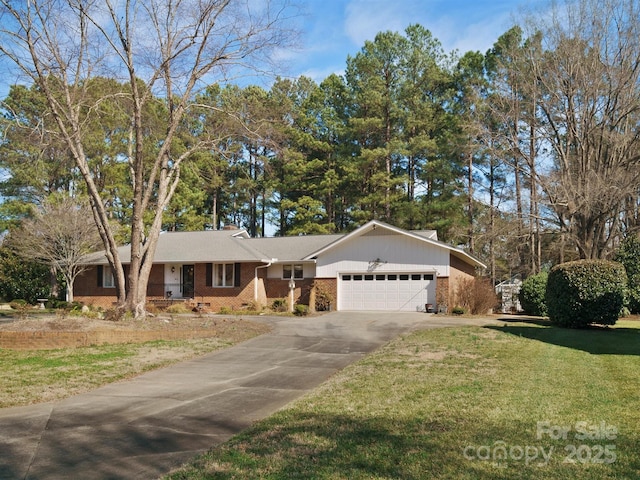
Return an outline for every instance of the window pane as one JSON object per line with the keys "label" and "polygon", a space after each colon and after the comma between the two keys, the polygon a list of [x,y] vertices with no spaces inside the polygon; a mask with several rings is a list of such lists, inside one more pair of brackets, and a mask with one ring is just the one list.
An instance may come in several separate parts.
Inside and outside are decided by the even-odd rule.
{"label": "window pane", "polygon": [[387,276],[387,279],[390,280],[394,281],[397,280],[397,275],[393,274],[391,274]]}
{"label": "window pane", "polygon": [[290,265],[284,265],[283,268],[283,278],[287,279],[291,279],[292,271],[292,266]]}
{"label": "window pane", "polygon": [[401,274],[403,275],[400,275],[400,280],[407,280],[409,279],[409,275],[405,274]]}
{"label": "window pane", "polygon": [[362,279],[362,275],[354,275],[353,278],[354,280],[361,281]]}
{"label": "window pane", "polygon": [[425,274],[424,277],[425,280],[433,280],[433,274]]}
{"label": "window pane", "polygon": [[112,267],[108,266],[103,267],[103,287],[108,288],[112,288],[116,285],[115,284]]}
{"label": "window pane", "polygon": [[343,275],[342,277],[343,281],[350,281],[351,279],[351,275]]}
{"label": "window pane", "polygon": [[380,281],[384,281],[386,276],[382,274],[379,274],[375,276],[376,280]]}
{"label": "window pane", "polygon": [[294,278],[297,279],[302,279],[304,278],[303,265],[301,264],[298,264],[294,265]]}
{"label": "window pane", "polygon": [[226,264],[224,265],[225,269],[225,281],[224,286],[233,286],[234,284],[233,280],[234,270],[234,265],[232,264]]}
{"label": "window pane", "polygon": [[419,274],[412,274],[411,277],[412,280],[419,280],[421,279],[421,275]]}
{"label": "window pane", "polygon": [[369,274],[368,274],[364,276],[364,279],[367,281],[372,281],[374,277],[373,275]]}
{"label": "window pane", "polygon": [[222,264],[215,264],[215,286],[222,286],[225,284],[223,283],[224,277],[224,265]]}

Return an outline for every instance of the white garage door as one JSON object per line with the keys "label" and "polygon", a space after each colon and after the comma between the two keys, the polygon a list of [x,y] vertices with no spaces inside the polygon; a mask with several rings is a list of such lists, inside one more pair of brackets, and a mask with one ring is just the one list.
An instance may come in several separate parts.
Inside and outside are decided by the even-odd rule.
{"label": "white garage door", "polygon": [[383,274],[361,273],[353,273],[351,274],[341,274],[339,278],[339,302],[338,309],[343,310],[375,310],[398,311],[424,311],[426,304],[432,304],[435,308],[435,277],[433,273],[387,273]]}

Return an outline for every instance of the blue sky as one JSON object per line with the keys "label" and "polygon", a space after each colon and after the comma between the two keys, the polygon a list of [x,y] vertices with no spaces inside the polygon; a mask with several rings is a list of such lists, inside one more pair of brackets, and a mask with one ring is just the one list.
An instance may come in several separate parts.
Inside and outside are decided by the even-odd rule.
{"label": "blue sky", "polygon": [[306,75],[319,82],[332,73],[343,73],[348,55],[354,55],[363,47],[365,40],[373,40],[378,32],[387,30],[401,32],[410,24],[417,23],[428,29],[442,44],[446,52],[457,50],[461,53],[471,50],[478,50],[484,53],[491,47],[498,37],[512,26],[517,15],[524,8],[540,5],[543,0],[308,0],[300,2],[303,7],[301,49],[296,52],[284,52],[291,76]]}

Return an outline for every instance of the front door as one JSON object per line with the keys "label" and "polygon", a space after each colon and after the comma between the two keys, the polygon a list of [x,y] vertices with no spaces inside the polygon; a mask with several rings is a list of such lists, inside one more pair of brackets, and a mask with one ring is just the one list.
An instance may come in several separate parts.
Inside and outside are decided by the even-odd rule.
{"label": "front door", "polygon": [[183,298],[194,298],[194,265],[182,265],[182,294]]}

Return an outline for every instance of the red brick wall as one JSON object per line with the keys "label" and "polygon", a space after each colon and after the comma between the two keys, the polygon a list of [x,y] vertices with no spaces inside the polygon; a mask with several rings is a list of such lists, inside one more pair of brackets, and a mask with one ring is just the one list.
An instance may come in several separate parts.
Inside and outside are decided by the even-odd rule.
{"label": "red brick wall", "polygon": [[[284,279],[270,278],[266,280],[265,288],[267,297],[268,307],[276,299],[289,299],[289,279]],[[301,303],[307,305],[309,304],[310,291],[313,284],[313,279],[295,279],[294,299],[294,303]]]}
{"label": "red brick wall", "polygon": [[466,263],[454,256],[450,254],[450,276],[448,292],[447,294],[449,311],[456,306],[456,292],[461,281],[475,277],[475,267]]}
{"label": "red brick wall", "polygon": [[[239,309],[244,307],[254,301],[254,282],[255,268],[263,264],[257,263],[244,263],[240,264],[240,284],[236,287],[224,287],[206,286],[206,264],[195,264],[195,289],[194,300],[199,303],[209,304],[208,307],[211,311],[218,311],[223,307],[233,309]],[[259,275],[263,274],[260,268]]]}
{"label": "red brick wall", "polygon": [[318,289],[322,289],[328,292],[332,297],[332,308],[334,311],[337,307],[337,283],[338,283],[336,278],[319,278],[315,279],[315,283]]}
{"label": "red brick wall", "polygon": [[436,302],[437,304],[435,308],[439,311],[441,308],[445,307],[450,310],[452,308],[450,304],[449,285],[449,277],[437,277],[436,284]]}
{"label": "red brick wall", "polygon": [[112,307],[117,300],[116,292],[115,288],[98,287],[98,270],[97,266],[93,266],[78,276],[74,283],[74,300],[86,304],[107,309]]}
{"label": "red brick wall", "polygon": [[157,264],[153,265],[150,273],[148,284],[147,295],[151,297],[164,296],[164,264]]}

